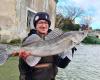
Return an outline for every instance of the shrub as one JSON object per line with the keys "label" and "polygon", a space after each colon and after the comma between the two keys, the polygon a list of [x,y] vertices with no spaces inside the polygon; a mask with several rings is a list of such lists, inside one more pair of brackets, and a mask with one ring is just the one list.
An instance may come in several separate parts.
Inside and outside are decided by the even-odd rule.
{"label": "shrub", "polygon": [[81,42],[88,44],[100,44],[100,39],[95,36],[88,36]]}
{"label": "shrub", "polygon": [[17,45],[21,43],[21,39],[14,39],[10,41],[9,44],[12,44]]}

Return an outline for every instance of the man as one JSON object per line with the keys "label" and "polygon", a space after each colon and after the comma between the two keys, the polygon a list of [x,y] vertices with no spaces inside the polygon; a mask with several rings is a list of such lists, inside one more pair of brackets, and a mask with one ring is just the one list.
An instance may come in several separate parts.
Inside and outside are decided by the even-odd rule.
{"label": "man", "polygon": [[[28,65],[26,61],[25,60],[28,55],[26,53],[26,55],[24,54],[23,56],[23,50],[20,55],[19,63],[20,79],[21,80],[55,80],[55,77],[58,71],[57,67],[59,67],[63,68],[67,66],[70,61],[70,60],[66,55],[63,60],[61,57],[57,55],[56,55],[44,57],[42,57],[40,61],[34,66],[32,66]],[[35,16],[33,22],[35,29],[32,29],[30,33],[29,32],[28,36],[31,36],[31,34],[35,34],[44,40],[45,40],[45,36],[48,35],[49,32],[51,32],[51,29],[49,29],[51,24],[51,23],[48,13],[44,12],[38,12]],[[25,41],[28,37],[27,37],[23,40]]]}

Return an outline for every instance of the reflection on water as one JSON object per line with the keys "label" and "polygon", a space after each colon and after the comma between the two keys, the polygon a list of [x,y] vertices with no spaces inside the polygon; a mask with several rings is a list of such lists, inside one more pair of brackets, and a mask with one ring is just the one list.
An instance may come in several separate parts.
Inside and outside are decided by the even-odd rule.
{"label": "reflection on water", "polygon": [[78,49],[75,53],[74,57],[71,63],[64,69],[59,69],[59,72],[57,76],[57,80],[100,80],[100,45],[82,45],[84,44],[80,45],[76,48]]}

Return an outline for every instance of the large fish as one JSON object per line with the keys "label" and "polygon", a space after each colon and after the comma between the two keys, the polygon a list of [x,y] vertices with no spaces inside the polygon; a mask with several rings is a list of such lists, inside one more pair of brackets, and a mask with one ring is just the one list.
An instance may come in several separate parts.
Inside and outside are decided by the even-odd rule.
{"label": "large fish", "polygon": [[[42,58],[40,57],[54,55],[59,54],[63,52],[65,51],[63,50],[68,50],[72,48],[78,44],[87,36],[87,32],[81,31],[77,31],[63,32],[63,31],[58,29],[54,29],[54,30],[50,32],[47,36],[45,36],[44,40],[39,37],[38,35],[34,34],[33,34],[26,39],[22,44],[20,47],[14,48],[11,49],[9,53],[8,51],[7,54],[12,55],[12,51],[20,51],[18,50],[23,49],[27,51],[31,51],[31,55],[32,55],[34,56],[30,56],[28,60],[27,58],[27,63],[29,63],[29,65],[34,65],[38,63],[38,61]],[[9,50],[10,49],[6,49],[5,51]],[[30,62],[33,61],[35,62]],[[9,48],[8,46],[7,48]]]}
{"label": "large fish", "polygon": [[[68,50],[72,48],[76,45],[80,43],[87,35],[87,33],[83,31],[76,31],[64,32],[58,29],[55,29],[55,30],[48,34],[45,38],[45,40],[40,39],[40,37],[35,34],[31,35],[30,37],[25,40],[27,41],[24,41],[22,45],[25,50],[32,51],[32,55],[40,57],[54,55],[58,54],[64,51],[65,49]],[[37,37],[38,40],[35,40],[32,38]]]}

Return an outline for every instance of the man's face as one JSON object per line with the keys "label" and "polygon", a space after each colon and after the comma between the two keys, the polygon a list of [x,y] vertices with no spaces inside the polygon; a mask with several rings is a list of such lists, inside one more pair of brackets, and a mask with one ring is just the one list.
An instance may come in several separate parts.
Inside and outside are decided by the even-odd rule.
{"label": "man's face", "polygon": [[36,28],[37,32],[38,32],[42,34],[47,34],[49,26],[47,21],[45,20],[39,20],[37,23]]}

